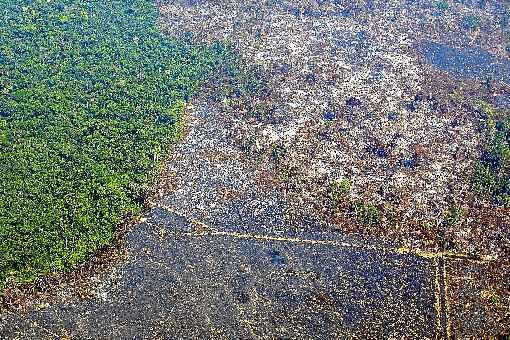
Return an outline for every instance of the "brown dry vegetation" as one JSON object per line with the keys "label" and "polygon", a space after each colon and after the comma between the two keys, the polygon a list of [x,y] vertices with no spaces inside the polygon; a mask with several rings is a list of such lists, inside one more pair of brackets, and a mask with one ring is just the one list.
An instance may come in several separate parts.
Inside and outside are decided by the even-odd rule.
{"label": "brown dry vegetation", "polygon": [[[505,32],[496,30],[491,8],[482,11],[457,4],[437,15],[438,7],[424,5],[405,8],[397,4],[377,3],[372,11],[365,8],[364,2],[274,1],[263,2],[211,1],[186,1],[161,5],[162,27],[172,35],[185,35],[201,42],[211,42],[217,39],[229,41],[242,56],[245,72],[240,75],[227,75],[219,85],[230,79],[211,99],[232,115],[232,138],[246,154],[247,159],[262,169],[267,169],[289,204],[289,223],[300,224],[304,216],[313,216],[345,232],[382,236],[416,249],[445,249],[473,254],[506,257],[510,254],[508,233],[510,211],[473,192],[471,177],[484,145],[484,135],[478,105],[479,100],[490,102],[498,94],[509,90],[507,84],[494,82],[489,89],[482,80],[457,78],[426,63],[416,51],[416,45],[425,40],[444,41],[461,46],[480,46],[504,57]],[[347,180],[351,184],[340,199],[331,200],[332,185]],[[262,80],[263,86],[251,91],[237,91],[232,84],[249,82]]]}

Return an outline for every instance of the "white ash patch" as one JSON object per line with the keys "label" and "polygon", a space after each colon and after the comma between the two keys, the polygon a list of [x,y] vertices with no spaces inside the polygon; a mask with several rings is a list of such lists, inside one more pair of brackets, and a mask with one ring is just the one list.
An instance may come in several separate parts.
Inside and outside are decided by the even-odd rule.
{"label": "white ash patch", "polygon": [[[400,203],[394,208],[402,212],[400,226],[410,221],[439,226],[452,200],[460,202],[469,189],[469,174],[478,155],[481,138],[475,118],[463,111],[438,110],[436,93],[428,93],[423,85],[435,79],[428,79],[435,72],[424,66],[413,51],[417,40],[440,38],[443,26],[458,27],[462,11],[447,11],[439,18],[431,8],[404,7],[401,1],[381,2],[381,10],[362,14],[356,18],[339,14],[350,6],[347,2],[283,1],[263,3],[256,1],[204,1],[192,6],[171,3],[161,6],[163,28],[174,36],[191,31],[198,41],[209,42],[225,39],[231,41],[247,62],[259,65],[268,72],[272,96],[268,99],[280,114],[288,118],[276,124],[249,119],[232,118],[235,140],[252,141],[256,152],[270,154],[276,145],[285,149],[284,160],[275,168],[291,168],[298,176],[289,179],[293,193],[286,192],[285,196],[300,209],[314,212],[318,201],[324,198],[325,186],[340,178],[350,178],[352,198],[387,206],[387,194],[396,195]],[[260,166],[264,168],[274,168],[268,155]]]}

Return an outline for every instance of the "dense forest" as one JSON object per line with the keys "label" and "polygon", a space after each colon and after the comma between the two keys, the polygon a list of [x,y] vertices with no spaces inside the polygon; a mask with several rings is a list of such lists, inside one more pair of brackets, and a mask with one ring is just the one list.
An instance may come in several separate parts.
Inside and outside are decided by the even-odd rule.
{"label": "dense forest", "polygon": [[185,41],[173,41],[163,35],[156,26],[157,10],[151,1],[138,0],[106,1],[6,1],[0,2],[0,134],[0,289],[9,281],[30,282],[40,275],[69,269],[83,261],[93,252],[111,241],[116,226],[129,214],[136,214],[141,207],[144,195],[158,167],[158,162],[167,151],[170,143],[179,137],[184,103],[198,88],[207,75],[214,71],[226,50],[221,44],[208,47],[193,46]]}

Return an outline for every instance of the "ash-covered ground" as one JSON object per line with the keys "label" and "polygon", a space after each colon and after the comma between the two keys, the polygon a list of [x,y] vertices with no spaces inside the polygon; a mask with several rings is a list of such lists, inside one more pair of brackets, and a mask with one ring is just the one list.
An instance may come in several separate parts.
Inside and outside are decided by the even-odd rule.
{"label": "ash-covered ground", "polygon": [[509,210],[473,190],[472,177],[486,142],[480,103],[487,104],[507,116],[510,105],[509,83],[510,79],[508,5],[497,1],[276,1],[178,1],[161,5],[162,27],[172,35],[183,36],[202,42],[229,41],[242,57],[259,87],[248,94],[225,90],[210,99],[230,114],[227,132],[245,154],[247,160],[265,170],[288,202],[287,216],[289,224],[305,227],[327,223],[344,232],[383,236],[413,248],[435,250],[439,249],[504,258],[510,255]]}

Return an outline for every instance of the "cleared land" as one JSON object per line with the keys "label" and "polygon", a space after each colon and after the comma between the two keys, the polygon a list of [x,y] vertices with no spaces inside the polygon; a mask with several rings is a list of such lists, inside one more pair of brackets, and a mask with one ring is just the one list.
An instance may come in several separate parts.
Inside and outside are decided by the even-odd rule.
{"label": "cleared land", "polygon": [[[411,2],[285,1],[224,1],[172,2],[161,6],[163,27],[173,36],[192,36],[196,42],[229,41],[249,66],[244,74],[227,76],[230,82],[219,82],[222,92],[214,100],[232,115],[231,134],[250,161],[268,170],[268,174],[289,203],[289,224],[329,223],[342,232],[381,236],[421,250],[447,250],[509,259],[510,253],[508,233],[510,226],[510,126],[508,94],[510,81],[508,6],[495,2],[472,3],[415,1]],[[248,84],[253,81],[257,86],[237,88],[234,84]]]}

